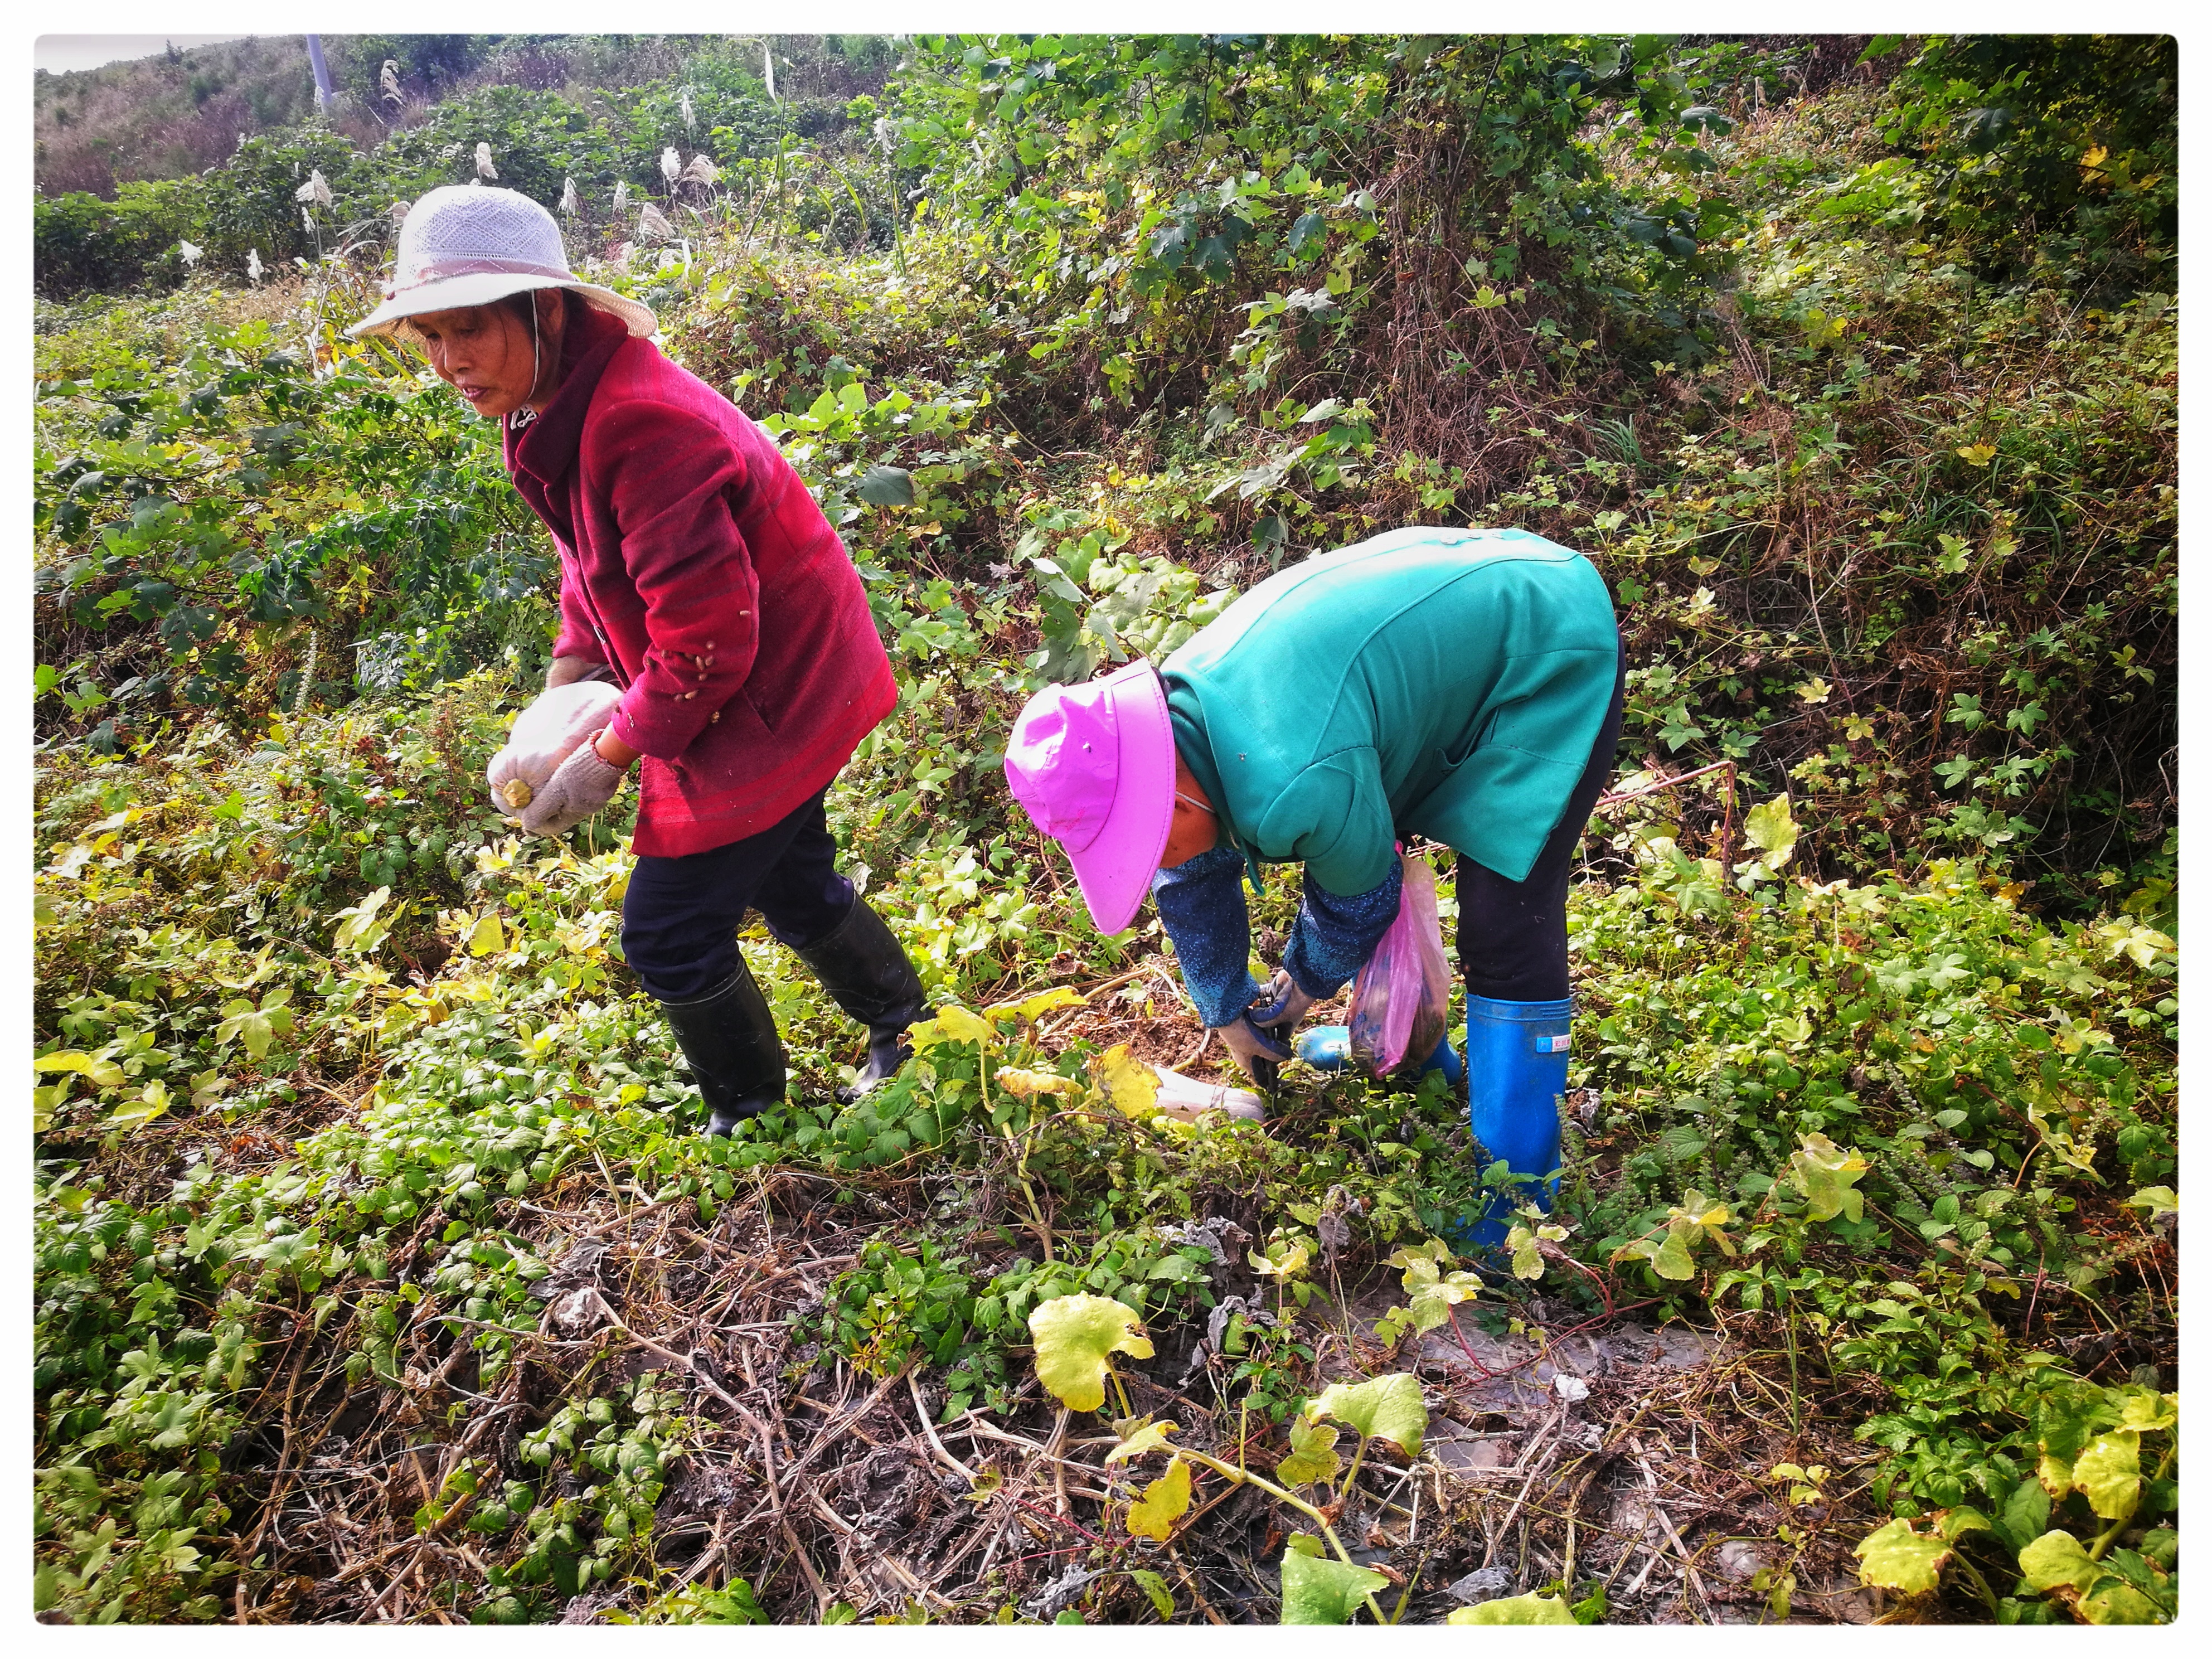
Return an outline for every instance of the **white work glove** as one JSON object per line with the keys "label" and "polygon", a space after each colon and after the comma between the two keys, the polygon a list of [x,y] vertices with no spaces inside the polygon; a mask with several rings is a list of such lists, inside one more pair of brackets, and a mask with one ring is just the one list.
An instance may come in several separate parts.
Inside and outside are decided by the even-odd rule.
{"label": "white work glove", "polygon": [[[495,757],[488,769],[488,780],[496,807],[511,816],[521,813],[580,745],[605,727],[623,694],[617,687],[603,681],[568,682],[544,691],[517,718],[507,744]],[[562,659],[557,661],[582,662],[582,659]]]}
{"label": "white work glove", "polygon": [[1279,1064],[1291,1058],[1290,1048],[1254,1025],[1249,1017],[1241,1016],[1226,1025],[1212,1028],[1248,1075],[1262,1089],[1272,1092],[1276,1086]]}
{"label": "white work glove", "polygon": [[584,741],[559,765],[544,787],[535,792],[532,803],[521,811],[521,821],[526,831],[549,837],[560,836],[605,806],[618,791],[627,769],[612,766],[599,757],[592,741]]}
{"label": "white work glove", "polygon": [[1254,1026],[1278,1034],[1285,1034],[1300,1020],[1314,1005],[1316,999],[1298,988],[1286,970],[1278,969],[1261,991],[1260,997],[1247,1012],[1247,1018]]}

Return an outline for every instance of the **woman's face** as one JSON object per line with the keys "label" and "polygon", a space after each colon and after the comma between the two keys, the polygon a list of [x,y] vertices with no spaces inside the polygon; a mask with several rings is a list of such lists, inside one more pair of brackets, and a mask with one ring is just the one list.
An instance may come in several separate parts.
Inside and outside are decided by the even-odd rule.
{"label": "woman's face", "polygon": [[544,337],[534,356],[531,329],[501,306],[465,307],[420,314],[408,320],[436,374],[456,389],[478,416],[493,420],[504,416],[531,401],[537,365],[550,353],[557,362],[557,341]]}

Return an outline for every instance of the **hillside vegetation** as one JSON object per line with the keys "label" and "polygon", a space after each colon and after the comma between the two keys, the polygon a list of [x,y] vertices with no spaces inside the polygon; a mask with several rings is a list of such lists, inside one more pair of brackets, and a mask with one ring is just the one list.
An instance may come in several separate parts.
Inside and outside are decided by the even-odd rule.
{"label": "hillside vegetation", "polygon": [[[46,1620],[833,1622],[2169,1621],[2177,1612],[2176,58],[2162,38],[926,37],[816,41],[803,93],[735,41],[586,95],[576,76],[462,88],[387,137],[311,124],[260,133],[206,175],[36,205],[35,1599]],[[1156,922],[1104,939],[1003,786],[1003,733],[1030,690],[1176,647],[1267,572],[1386,527],[1517,524],[1587,550],[1613,588],[1632,665],[1621,769],[1589,830],[1571,910],[1578,1020],[1559,1210],[1503,1261],[1455,1261],[1437,1240],[1486,1174],[1453,1094],[1287,1073],[1266,1127],[1158,1116],[1127,1058],[1217,1075]],[[896,1081],[840,1109],[859,1034],[763,930],[743,939],[793,1054],[788,1103],[715,1142],[619,947],[628,805],[556,844],[520,837],[479,782],[550,649],[553,548],[503,477],[495,434],[401,351],[340,332],[374,302],[396,200],[490,168],[562,216],[580,268],[657,308],[664,348],[774,431],[848,543],[902,689],[830,798],[830,827],[938,1004]],[[1254,908],[1260,944],[1279,947],[1297,890],[1280,870]],[[1069,1323],[1074,1295],[1114,1299],[1144,1328]]]}

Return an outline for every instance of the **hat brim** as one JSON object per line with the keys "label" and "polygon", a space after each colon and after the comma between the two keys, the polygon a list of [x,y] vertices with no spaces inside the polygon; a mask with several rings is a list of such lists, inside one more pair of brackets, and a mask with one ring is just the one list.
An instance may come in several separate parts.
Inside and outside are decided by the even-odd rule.
{"label": "hat brim", "polygon": [[649,307],[601,286],[576,280],[523,274],[492,272],[460,276],[421,285],[396,296],[343,331],[351,338],[387,335],[410,317],[441,311],[487,305],[513,295],[550,288],[567,289],[578,294],[588,305],[622,319],[631,335],[648,338],[658,331],[658,319]]}
{"label": "hat brim", "polygon": [[1175,798],[1176,748],[1164,687],[1150,663],[1139,661],[1109,678],[1118,750],[1115,799],[1099,833],[1083,851],[1068,854],[1086,905],[1101,933],[1116,934],[1131,926],[1147,896],[1170,833]]}

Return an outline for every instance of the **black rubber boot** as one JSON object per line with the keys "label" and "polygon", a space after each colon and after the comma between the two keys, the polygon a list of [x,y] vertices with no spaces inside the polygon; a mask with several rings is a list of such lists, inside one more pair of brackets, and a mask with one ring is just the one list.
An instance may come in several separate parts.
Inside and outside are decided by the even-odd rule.
{"label": "black rubber boot", "polygon": [[787,1080],[785,1058],[773,1017],[760,990],[741,958],[735,975],[719,989],[697,1001],[660,1004],[708,1109],[708,1134],[727,1135],[741,1122],[783,1101]]}
{"label": "black rubber boot", "polygon": [[869,1029],[869,1054],[854,1085],[836,1091],[839,1101],[849,1103],[894,1074],[913,1051],[905,1040],[905,1030],[927,1011],[926,997],[920,977],[895,936],[878,915],[857,896],[846,918],[828,936],[797,952],[844,1011]]}

